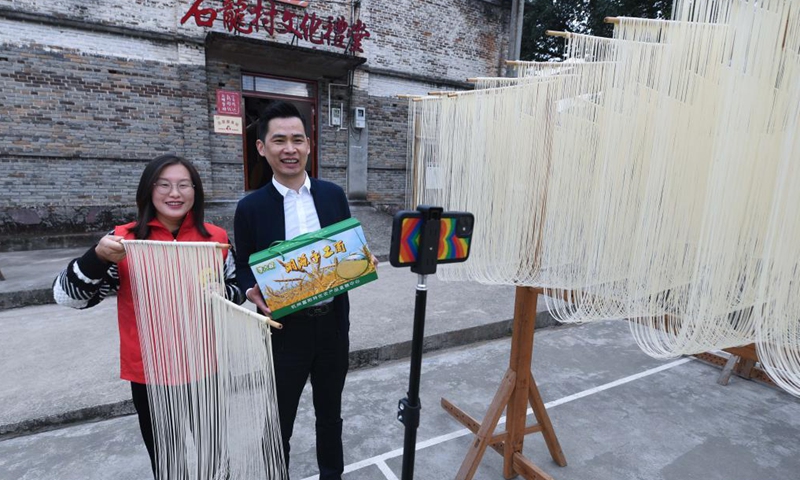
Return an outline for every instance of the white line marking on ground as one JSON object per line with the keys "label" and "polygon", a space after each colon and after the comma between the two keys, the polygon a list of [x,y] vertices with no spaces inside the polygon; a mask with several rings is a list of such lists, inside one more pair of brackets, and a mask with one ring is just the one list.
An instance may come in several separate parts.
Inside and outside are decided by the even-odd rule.
{"label": "white line marking on ground", "polygon": [[397,476],[394,473],[383,460],[376,462],[376,464],[381,471],[388,480],[399,480]]}
{"label": "white line marking on ground", "polygon": [[[590,389],[556,400],[547,403],[544,407],[551,408],[566,403],[621,385],[676,367],[691,361],[691,358],[685,358],[642,372]],[[529,415],[532,411],[529,408]]]}
{"label": "white line marking on ground", "polygon": [[[662,372],[694,360],[687,357],[602,385],[546,403],[545,408],[549,409],[567,403],[655,374]],[[404,450],[401,448],[345,466],[344,474],[372,465],[376,465],[384,475],[387,480],[398,480],[397,476],[388,467],[386,460],[402,456]],[[417,451],[449,441],[472,433],[469,429],[461,429],[454,432],[436,437],[417,443],[415,447]],[[319,476],[313,475],[302,480],[318,480]],[[498,420],[498,425],[505,423],[507,417],[503,416]],[[530,407],[527,411],[527,415],[531,415],[533,411]]]}

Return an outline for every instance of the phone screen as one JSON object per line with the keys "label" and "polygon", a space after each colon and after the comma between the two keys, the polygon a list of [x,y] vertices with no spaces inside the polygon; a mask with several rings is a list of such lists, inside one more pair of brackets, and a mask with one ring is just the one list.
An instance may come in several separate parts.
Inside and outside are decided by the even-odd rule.
{"label": "phone screen", "polygon": [[[452,263],[466,260],[469,254],[474,217],[470,214],[465,212],[444,212],[440,221],[440,235],[437,254],[437,263]],[[395,266],[406,266],[415,264],[417,260],[421,228],[421,218],[418,212],[407,211],[399,213],[395,218],[390,256],[391,263]]]}

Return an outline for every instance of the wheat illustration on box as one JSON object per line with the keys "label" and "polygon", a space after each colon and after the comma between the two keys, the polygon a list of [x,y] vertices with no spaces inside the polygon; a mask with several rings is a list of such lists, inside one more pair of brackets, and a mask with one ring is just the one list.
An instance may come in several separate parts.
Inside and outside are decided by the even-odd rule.
{"label": "wheat illustration on box", "polygon": [[275,245],[250,257],[249,263],[267,304],[272,311],[272,317],[276,319],[307,307],[356,287],[377,279],[377,271],[371,261],[372,255],[369,249],[361,226],[358,220],[351,218],[316,231],[307,233]]}

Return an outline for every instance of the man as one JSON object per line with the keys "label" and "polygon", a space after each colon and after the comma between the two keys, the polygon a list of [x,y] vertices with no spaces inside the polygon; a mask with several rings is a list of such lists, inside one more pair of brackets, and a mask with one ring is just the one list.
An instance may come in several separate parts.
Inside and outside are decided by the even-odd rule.
{"label": "man", "polygon": [[[239,201],[235,214],[234,227],[237,256],[237,278],[248,299],[266,314],[270,314],[248,264],[249,255],[272,246],[273,242],[292,238],[303,233],[314,231],[350,217],[348,202],[342,189],[334,184],[309,177],[305,170],[310,148],[302,117],[295,106],[278,100],[268,106],[259,120],[256,145],[259,153],[266,158],[273,172],[273,181]],[[287,467],[289,462],[290,441],[301,393],[310,375],[316,419],[316,451],[321,480],[340,479],[343,469],[341,399],[349,358],[349,297],[344,293],[325,303],[318,304],[282,318],[283,329],[272,331],[272,344],[281,432]]]}

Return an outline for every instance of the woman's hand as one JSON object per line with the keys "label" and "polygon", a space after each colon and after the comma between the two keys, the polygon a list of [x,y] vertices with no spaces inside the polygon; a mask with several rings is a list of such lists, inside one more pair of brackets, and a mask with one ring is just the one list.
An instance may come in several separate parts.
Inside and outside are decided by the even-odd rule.
{"label": "woman's hand", "polygon": [[124,237],[113,235],[108,235],[101,238],[98,244],[95,248],[95,252],[100,259],[108,263],[118,263],[125,257],[126,253],[121,241]]}
{"label": "woman's hand", "polygon": [[247,299],[253,303],[267,316],[271,316],[271,310],[268,308],[262,295],[261,295],[259,286],[257,284],[247,290],[245,294]]}

